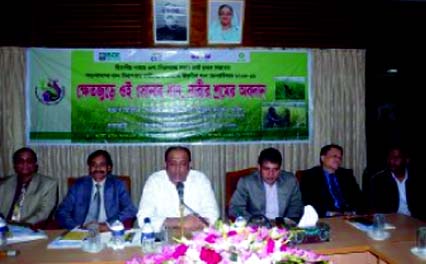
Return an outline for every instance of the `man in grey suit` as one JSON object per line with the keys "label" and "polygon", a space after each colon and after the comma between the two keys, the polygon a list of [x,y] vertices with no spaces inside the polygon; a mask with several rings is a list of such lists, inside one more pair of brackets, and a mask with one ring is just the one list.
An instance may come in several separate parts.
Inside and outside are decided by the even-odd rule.
{"label": "man in grey suit", "polygon": [[269,219],[275,219],[278,217],[288,218],[298,223],[303,213],[303,204],[297,180],[293,174],[287,171],[281,170],[282,160],[282,155],[276,148],[266,148],[260,154],[258,160],[258,171],[248,176],[239,179],[236,190],[233,194],[230,203],[229,213],[230,217],[244,216],[247,219],[255,215],[261,215],[265,216]]}
{"label": "man in grey suit", "polygon": [[56,179],[37,173],[38,168],[36,152],[29,148],[22,148],[13,153],[13,162],[15,174],[0,179],[0,214],[4,215],[9,222],[14,222],[28,224],[41,224],[42,221],[47,220],[53,209],[55,208],[57,200],[57,183]]}

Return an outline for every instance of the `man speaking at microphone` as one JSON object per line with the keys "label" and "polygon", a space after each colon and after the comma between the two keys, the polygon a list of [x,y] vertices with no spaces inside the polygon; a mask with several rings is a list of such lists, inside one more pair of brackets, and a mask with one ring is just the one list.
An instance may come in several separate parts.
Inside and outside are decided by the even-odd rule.
{"label": "man speaking at microphone", "polygon": [[[182,222],[184,230],[191,231],[202,229],[207,224],[213,224],[218,219],[219,215],[218,207],[210,181],[205,174],[199,171],[191,169],[191,154],[188,148],[180,146],[172,146],[167,149],[165,153],[165,170],[161,170],[152,174],[148,179],[144,187],[137,216],[138,218],[139,226],[142,226],[146,217],[150,218],[156,232],[160,231],[162,224],[169,228],[179,228]],[[181,222],[180,205],[184,208]]]}

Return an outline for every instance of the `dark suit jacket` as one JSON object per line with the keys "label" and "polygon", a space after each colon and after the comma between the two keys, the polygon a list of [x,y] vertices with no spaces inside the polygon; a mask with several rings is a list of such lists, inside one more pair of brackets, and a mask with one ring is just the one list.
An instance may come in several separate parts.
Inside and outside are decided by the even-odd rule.
{"label": "dark suit jacket", "polygon": [[[247,219],[254,215],[259,215],[257,214],[265,215],[266,205],[266,194],[263,181],[258,171],[248,176],[243,177],[238,181],[237,188],[232,196],[230,203],[229,213],[230,217],[243,216]],[[279,205],[279,216],[286,217],[298,221],[303,213],[303,205],[297,179],[292,173],[283,171],[277,180],[277,186]]]}
{"label": "dark suit jacket", "polygon": [[185,27],[181,27],[179,26],[174,29],[171,29],[166,26],[160,28],[158,28],[156,32],[156,36],[157,40],[162,41],[183,41],[187,40],[187,36],[186,29]]}
{"label": "dark suit jacket", "polygon": [[[90,205],[93,183],[92,176],[85,176],[78,179],[68,192],[66,196],[58,208],[56,215],[56,217],[61,227],[68,229],[84,224]],[[111,223],[117,219],[118,219],[122,222],[135,217],[137,211],[133,204],[127,191],[122,181],[115,176],[108,175],[105,182],[104,191],[104,203],[107,220],[108,223]]]}
{"label": "dark suit jacket", "polygon": [[[327,211],[339,211],[334,205],[334,201],[330,193],[322,166],[316,166],[303,172],[300,183],[300,187],[304,204],[306,205],[310,204],[314,207],[320,217],[325,217]],[[364,207],[364,203],[362,194],[351,169],[340,168],[335,172],[338,183],[345,201],[349,207],[347,210],[353,210],[358,213],[363,211]]]}
{"label": "dark suit jacket", "polygon": [[[399,193],[397,185],[389,169],[386,169],[374,175],[371,181],[370,197],[373,209],[375,212],[384,213],[393,213],[397,212],[399,205]],[[422,195],[425,187],[424,182],[422,182],[413,175],[412,171],[408,171],[408,177],[405,183],[407,204],[412,216],[420,219],[426,221],[424,205],[422,201],[424,201],[424,195]]]}

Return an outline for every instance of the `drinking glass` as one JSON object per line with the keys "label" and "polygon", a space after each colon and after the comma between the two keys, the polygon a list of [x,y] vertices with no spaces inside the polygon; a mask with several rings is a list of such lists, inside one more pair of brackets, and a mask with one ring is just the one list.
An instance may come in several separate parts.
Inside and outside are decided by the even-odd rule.
{"label": "drinking glass", "polygon": [[375,214],[373,217],[373,231],[376,235],[380,235],[384,233],[385,229],[385,216],[382,214]]}
{"label": "drinking glass", "polygon": [[94,253],[96,253],[102,250],[103,248],[103,244],[102,246],[101,239],[99,229],[99,224],[95,222],[93,223],[92,223],[87,226],[87,230],[88,234],[86,238],[83,242],[82,247],[83,251]]}
{"label": "drinking glass", "polygon": [[422,254],[426,254],[426,226],[422,226],[424,227],[419,227],[416,232],[416,246],[418,251],[424,253]]}

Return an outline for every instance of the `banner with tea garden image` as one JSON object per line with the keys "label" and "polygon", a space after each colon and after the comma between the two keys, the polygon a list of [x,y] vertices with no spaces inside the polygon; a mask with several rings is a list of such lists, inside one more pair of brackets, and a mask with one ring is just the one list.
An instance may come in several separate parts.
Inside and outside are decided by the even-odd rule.
{"label": "banner with tea garden image", "polygon": [[306,50],[226,49],[80,49],[37,49],[28,49],[27,94],[30,98],[28,112],[29,120],[29,141],[33,143],[129,143],[141,144],[178,142],[194,143],[304,141],[309,139],[310,52]]}

